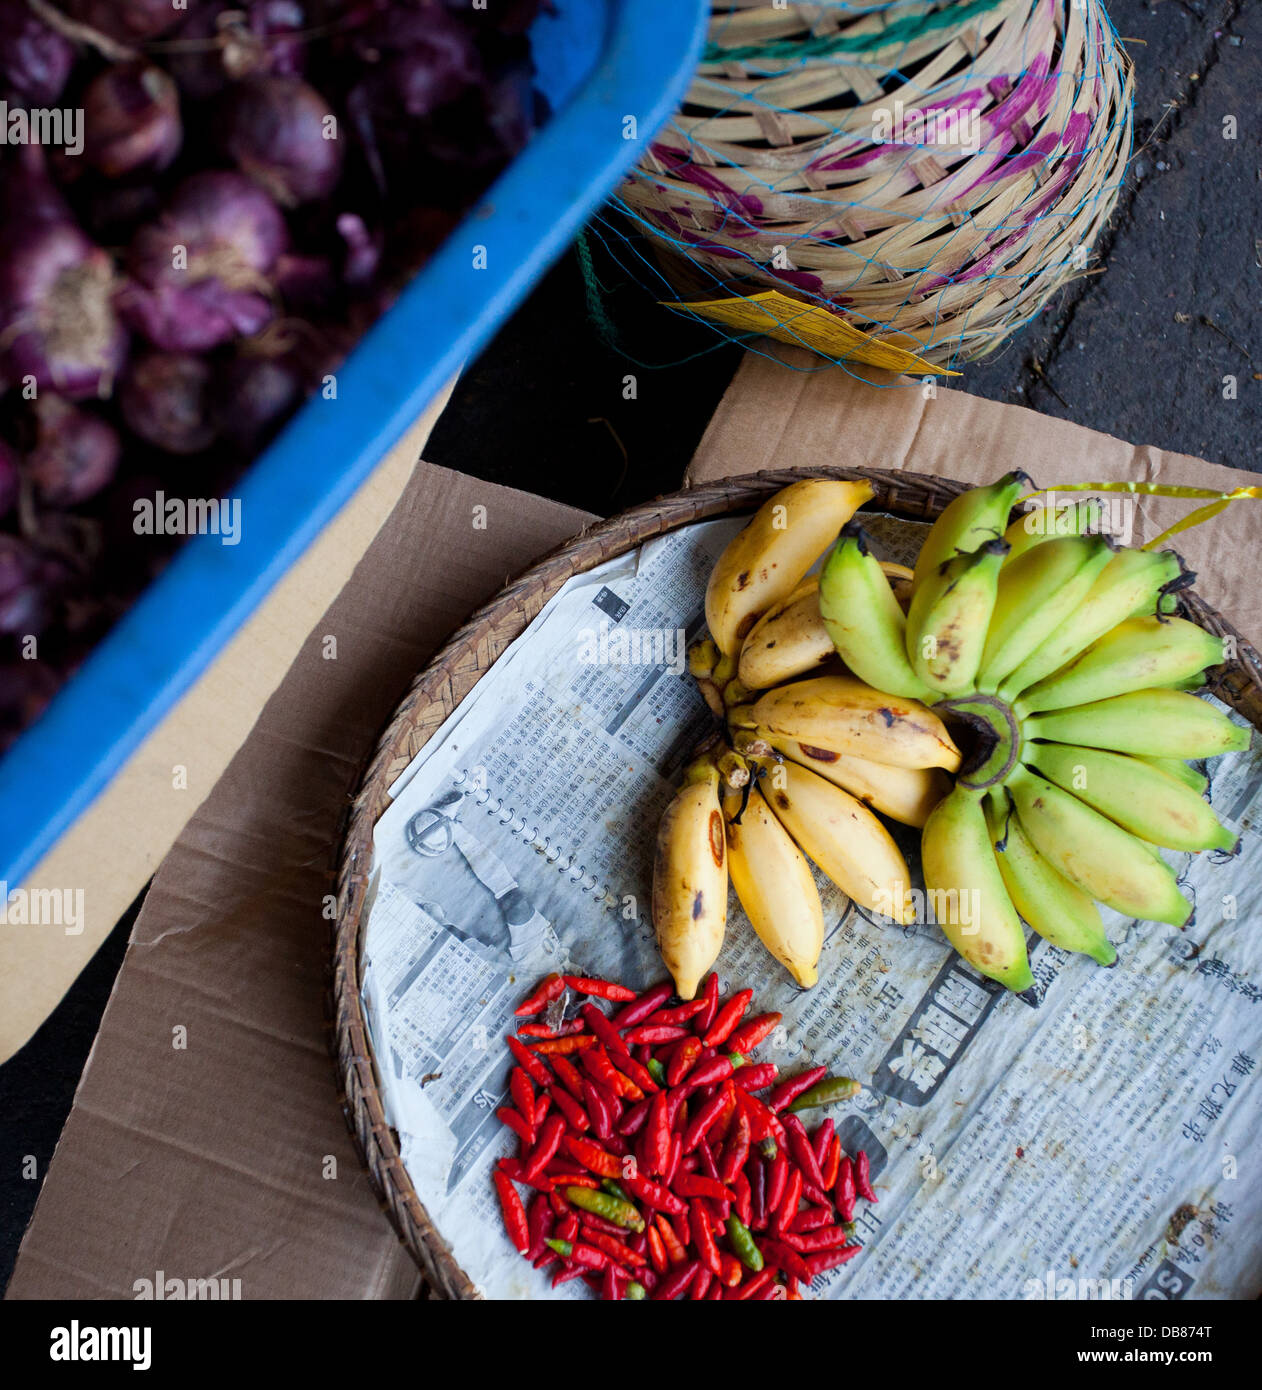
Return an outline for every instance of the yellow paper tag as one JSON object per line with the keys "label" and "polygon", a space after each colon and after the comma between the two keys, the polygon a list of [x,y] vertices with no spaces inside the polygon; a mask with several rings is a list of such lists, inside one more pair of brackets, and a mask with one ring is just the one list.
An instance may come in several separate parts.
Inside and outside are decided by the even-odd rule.
{"label": "yellow paper tag", "polygon": [[820,305],[805,303],[772,289],[749,296],[690,302],[658,301],[666,307],[723,324],[741,331],[762,334],[789,344],[805,346],[839,361],[856,361],[893,371],[954,376],[962,373],[928,363],[911,351],[877,339]]}
{"label": "yellow paper tag", "polygon": [[1262,486],[1242,486],[1226,493],[1194,486],[1133,481],[1111,481],[1062,484],[1052,488],[1043,488],[1027,495],[1032,498],[1044,492],[1070,492],[1074,491],[1125,492],[1182,499],[1211,499],[1206,506],[1198,508],[1144,545],[1144,550],[1153,550],[1173,536],[1198,525],[1223,511],[1235,501],[1262,498]]}

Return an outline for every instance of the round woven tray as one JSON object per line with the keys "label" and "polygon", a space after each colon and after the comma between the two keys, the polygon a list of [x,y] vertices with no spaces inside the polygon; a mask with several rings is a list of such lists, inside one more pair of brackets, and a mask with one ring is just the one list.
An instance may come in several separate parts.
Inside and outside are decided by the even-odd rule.
{"label": "round woven tray", "polygon": [[[387,1120],[361,1003],[359,962],[364,924],[363,909],[372,861],[372,829],[389,804],[388,788],[487,670],[567,580],[658,535],[701,520],[752,509],[788,483],[804,477],[866,478],[876,489],[870,507],[911,519],[932,520],[965,485],[937,477],[897,470],[820,468],[757,473],[718,481],[663,497],[587,529],[532,567],[479,610],[449,640],[414,682],[382,735],[347,814],[339,861],[332,990],[336,1059],[343,1112],[382,1205],[427,1280],[432,1297],[476,1298],[476,1289],[429,1218],[402,1163],[396,1135]],[[1238,660],[1211,672],[1210,689],[1262,728],[1262,658],[1230,624],[1190,591],[1181,595],[1181,612],[1215,634],[1236,638]]]}

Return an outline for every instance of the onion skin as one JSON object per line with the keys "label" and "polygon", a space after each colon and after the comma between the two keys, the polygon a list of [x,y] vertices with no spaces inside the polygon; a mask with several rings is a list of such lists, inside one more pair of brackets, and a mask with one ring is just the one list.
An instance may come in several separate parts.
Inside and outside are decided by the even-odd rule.
{"label": "onion skin", "polygon": [[10,381],[31,376],[39,387],[76,399],[108,395],[127,354],[127,335],[114,310],[115,273],[109,256],[69,222],[39,218],[27,229],[28,235],[20,239],[10,234],[10,253],[0,260],[0,342],[7,344],[0,366]]}
{"label": "onion skin", "polygon": [[208,415],[212,369],[202,358],[186,353],[155,353],[145,354],[131,363],[121,382],[119,398],[123,418],[129,429],[143,440],[172,454],[185,455],[197,453],[208,447],[215,439],[215,429]]}
{"label": "onion skin", "polygon": [[[127,260],[133,279],[118,299],[124,317],[157,347],[176,352],[204,352],[235,337],[259,332],[273,317],[271,272],[289,240],[283,217],[270,198],[244,175],[225,170],[195,174],[183,183],[158,221],[135,234]],[[177,269],[173,261],[175,247],[185,247],[187,268]]]}
{"label": "onion skin", "polygon": [[47,26],[31,12],[25,0],[0,0],[0,94],[7,94],[9,99],[39,107],[52,105],[62,95],[75,59],[75,50],[69,40]]}
{"label": "onion skin", "polygon": [[176,9],[171,0],[73,0],[68,6],[63,5],[74,18],[120,43],[133,44],[156,37],[172,28],[186,17],[187,9]]}
{"label": "onion skin", "polygon": [[25,469],[41,502],[54,507],[73,506],[88,500],[113,480],[121,454],[121,442],[117,432],[108,422],[56,396],[41,396],[37,403],[38,434],[35,446],[27,456]]}
{"label": "onion skin", "polygon": [[86,162],[111,179],[130,174],[159,172],[168,167],[179,153],[183,139],[177,88],[171,78],[159,68],[141,63],[118,64],[102,72],[89,84],[83,96],[85,143]]}
{"label": "onion skin", "polygon": [[[338,124],[331,107],[317,91],[299,77],[267,76],[244,80],[231,90],[226,101],[224,148],[239,168],[262,186],[282,206],[289,207],[330,196],[340,178],[343,154]],[[330,129],[336,138],[325,138]]]}

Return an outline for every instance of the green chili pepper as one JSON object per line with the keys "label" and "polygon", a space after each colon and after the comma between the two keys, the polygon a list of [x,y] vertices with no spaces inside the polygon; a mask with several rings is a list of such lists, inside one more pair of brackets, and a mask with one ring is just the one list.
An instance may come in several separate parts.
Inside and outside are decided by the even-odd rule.
{"label": "green chili pepper", "polygon": [[666,1068],[657,1058],[651,1057],[646,1064],[647,1069],[659,1085],[666,1085]]}
{"label": "green chili pepper", "polygon": [[732,1065],[734,1070],[740,1068],[748,1063],[748,1058],[744,1055],[738,1052],[729,1052],[727,1056]]}
{"label": "green chili pepper", "polygon": [[848,1077],[840,1076],[825,1078],[801,1094],[789,1107],[789,1113],[796,1113],[806,1109],[821,1107],[849,1100],[862,1089],[860,1082]]}
{"label": "green chili pepper", "polygon": [[566,1259],[570,1258],[573,1252],[573,1244],[565,1240],[553,1238],[548,1238],[544,1243],[556,1253]]}
{"label": "green chili pepper", "polygon": [[568,1186],[565,1192],[566,1198],[576,1206],[624,1228],[639,1232],[644,1230],[644,1221],[637,1209],[629,1202],[609,1194],[582,1187]]}
{"label": "green chili pepper", "polygon": [[759,1146],[759,1150],[765,1160],[771,1161],[776,1158],[778,1151],[778,1147],[774,1138],[769,1136],[760,1142]]}
{"label": "green chili pepper", "polygon": [[633,1301],[641,1301],[647,1298],[647,1293],[645,1287],[637,1281],[632,1281],[627,1285],[624,1298]]}
{"label": "green chili pepper", "polygon": [[727,1233],[735,1253],[742,1263],[753,1272],[762,1271],[764,1260],[749,1230],[736,1214],[732,1212],[727,1219]]}
{"label": "green chili pepper", "polygon": [[602,1180],[601,1187],[607,1193],[631,1205],[631,1199],[623,1188],[616,1182],[612,1179],[607,1179]]}

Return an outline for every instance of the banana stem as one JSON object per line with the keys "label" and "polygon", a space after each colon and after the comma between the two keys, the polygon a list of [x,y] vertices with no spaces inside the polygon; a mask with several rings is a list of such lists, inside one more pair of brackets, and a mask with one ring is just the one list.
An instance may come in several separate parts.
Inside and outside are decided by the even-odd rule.
{"label": "banana stem", "polygon": [[951,714],[970,727],[978,736],[975,749],[957,774],[957,784],[974,790],[983,791],[1004,782],[1019,761],[1022,744],[1020,725],[1011,706],[996,696],[980,693],[937,701],[934,706],[935,712]]}

